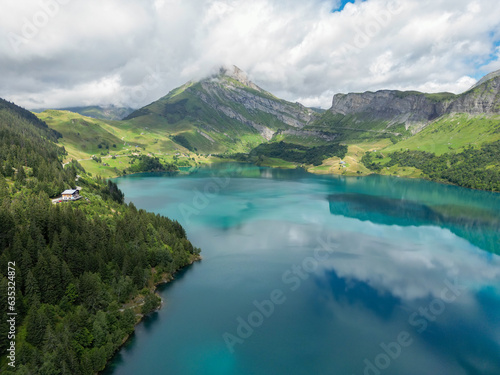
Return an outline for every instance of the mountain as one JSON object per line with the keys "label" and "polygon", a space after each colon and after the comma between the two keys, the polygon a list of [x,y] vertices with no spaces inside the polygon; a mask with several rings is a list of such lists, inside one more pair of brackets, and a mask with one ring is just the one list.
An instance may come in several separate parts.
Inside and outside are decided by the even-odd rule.
{"label": "mountain", "polygon": [[486,82],[499,76],[500,76],[500,70],[498,70],[488,74],[481,79],[468,90],[468,91],[472,90]]}
{"label": "mountain", "polygon": [[470,89],[461,95],[457,95],[450,93],[443,93],[429,94],[413,91],[407,91],[383,90],[375,92],[340,94],[334,96],[330,112],[334,114],[349,115],[366,115],[372,119],[391,121],[395,123],[403,123],[407,124],[430,121],[445,114],[456,113],[480,114],[487,113],[500,113],[500,70],[486,76]]}
{"label": "mountain", "polygon": [[317,112],[298,103],[292,103],[278,98],[254,84],[242,70],[234,66],[229,68],[223,67],[219,69],[218,73],[202,80],[189,82],[156,101],[130,114],[124,120],[133,125],[166,132],[171,135],[174,141],[191,151],[210,152],[247,151],[261,143],[272,138],[278,130],[300,129],[320,117]]}
{"label": "mountain", "polygon": [[432,94],[426,94],[412,91],[406,92],[387,90],[382,90],[375,92],[367,92],[359,94],[354,93],[348,94],[336,94],[333,99],[330,111],[333,114],[338,114],[346,116],[351,115],[362,116],[367,120],[377,120],[388,121],[394,124],[403,123],[408,124],[429,121],[434,119],[443,114],[448,100],[455,98],[455,95],[450,93]]}
{"label": "mountain", "polygon": [[29,127],[34,127],[41,130],[45,132],[44,136],[53,140],[61,137],[61,134],[54,130],[49,128],[47,124],[42,120],[37,117],[37,116],[21,107],[20,107],[15,104],[0,98],[0,120],[2,120],[0,124],[5,125],[16,123],[16,126],[23,126],[19,124],[29,124]]}
{"label": "mountain", "polygon": [[456,113],[467,113],[472,115],[485,114],[500,114],[500,70],[486,76],[470,89],[452,101],[446,110],[445,114]]}
{"label": "mountain", "polygon": [[500,115],[500,70],[486,76],[470,89],[459,95],[445,92],[432,94],[413,91],[382,90],[375,92],[336,94],[332,101],[332,107],[313,123],[309,124],[293,135],[297,139],[322,142],[327,135],[337,141],[344,141],[363,140],[376,138],[407,137],[418,133],[435,121],[460,113],[470,116],[477,116],[488,115],[493,116]]}
{"label": "mountain", "polygon": [[[67,111],[80,114],[89,117],[104,120],[120,120],[127,116],[135,110],[128,107],[119,107],[112,105],[103,107],[99,106],[69,107],[56,109],[63,111]],[[40,113],[47,109],[36,109],[38,110],[33,110],[33,112]]]}

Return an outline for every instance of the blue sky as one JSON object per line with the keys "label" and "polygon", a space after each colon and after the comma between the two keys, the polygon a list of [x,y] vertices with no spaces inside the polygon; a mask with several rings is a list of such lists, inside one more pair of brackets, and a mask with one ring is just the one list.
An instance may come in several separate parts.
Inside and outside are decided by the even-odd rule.
{"label": "blue sky", "polygon": [[[355,0],[341,0],[340,5],[332,10],[332,12],[338,12],[343,10],[346,5],[346,4],[351,3],[355,3]],[[365,1],[367,0],[358,0],[356,1],[361,2]]]}
{"label": "blue sky", "polygon": [[491,69],[488,67],[493,63],[498,62],[498,49],[500,46],[500,40],[497,40],[492,42],[492,50],[488,57],[482,61],[479,62],[476,67],[477,68],[476,73],[472,75],[475,79],[479,80],[480,79],[485,75],[491,72]]}

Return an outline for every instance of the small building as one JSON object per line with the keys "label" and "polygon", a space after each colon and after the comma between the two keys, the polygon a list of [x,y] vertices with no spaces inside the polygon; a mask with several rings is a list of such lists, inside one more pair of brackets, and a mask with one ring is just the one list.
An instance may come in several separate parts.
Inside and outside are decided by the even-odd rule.
{"label": "small building", "polygon": [[344,161],[340,161],[340,162],[341,165],[345,165],[347,163]]}
{"label": "small building", "polygon": [[80,199],[79,192],[78,190],[74,189],[75,190],[71,189],[69,190],[65,190],[62,194],[62,199],[65,200],[76,200]]}

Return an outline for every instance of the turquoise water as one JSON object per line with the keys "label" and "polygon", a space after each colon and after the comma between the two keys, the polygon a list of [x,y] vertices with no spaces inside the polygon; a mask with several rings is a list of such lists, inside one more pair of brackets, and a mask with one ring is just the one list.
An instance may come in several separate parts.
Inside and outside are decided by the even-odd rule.
{"label": "turquoise water", "polygon": [[279,170],[246,165],[222,164],[198,170],[188,175],[135,175],[115,179],[127,198],[137,206],[178,220],[185,227],[191,241],[202,250],[203,260],[177,274],[176,281],[159,288],[166,305],[139,325],[134,336],[116,356],[105,374],[240,375],[364,374],[423,375],[500,374],[500,257],[493,253],[500,252],[500,195],[422,181],[377,176],[345,178],[312,175],[300,170]]}

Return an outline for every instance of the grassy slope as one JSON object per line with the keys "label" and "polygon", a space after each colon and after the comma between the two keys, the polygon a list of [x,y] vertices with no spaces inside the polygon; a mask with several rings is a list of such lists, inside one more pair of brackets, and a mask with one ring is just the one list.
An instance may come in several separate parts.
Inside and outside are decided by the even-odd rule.
{"label": "grassy slope", "polygon": [[[221,87],[210,92],[206,91],[200,82],[191,82],[172,91],[166,96],[132,114],[125,121],[132,126],[147,126],[151,129],[159,129],[163,132],[173,135],[182,135],[187,139],[192,149],[202,153],[243,152],[247,152],[266,140],[250,125],[229,117],[201,100],[200,96],[205,96],[216,103],[219,108],[229,108],[240,115],[245,119],[274,130],[291,128],[290,126],[279,120],[274,116],[259,110],[248,110],[243,104],[228,100],[224,97],[223,90],[242,90],[253,95],[280,103],[304,112],[309,110],[295,103],[290,103],[275,97],[269,93],[251,88],[229,77],[219,77]],[[225,88],[226,85],[231,85],[230,89]],[[215,82],[212,87],[216,87]]]}
{"label": "grassy slope", "polygon": [[62,134],[63,138],[59,142],[64,145],[71,157],[79,159],[104,152],[107,146],[110,150],[120,151],[124,149],[123,142],[115,135],[110,133],[103,127],[104,121],[91,118],[67,111],[48,110],[36,115],[42,120],[46,122],[51,128],[56,130]]}
{"label": "grassy slope", "polygon": [[463,150],[467,145],[480,146],[484,143],[489,143],[500,139],[500,116],[496,115],[485,115],[473,116],[466,114],[451,114],[440,118],[429,125],[422,131],[414,136],[390,146],[382,151],[389,152],[398,151],[402,149],[418,150],[423,151],[432,152],[438,155],[445,153]]}
{"label": "grassy slope", "polygon": [[333,133],[337,135],[338,139],[343,141],[354,140],[358,141],[363,140],[372,140],[376,138],[381,138],[393,136],[397,134],[403,135],[408,134],[405,128],[404,124],[391,124],[387,121],[378,120],[374,120],[362,114],[349,115],[334,114],[327,110],[322,117],[310,125],[306,126],[304,130],[316,130]]}
{"label": "grassy slope", "polygon": [[[97,148],[100,142],[108,143],[110,152],[117,153],[129,150],[134,152],[140,149],[147,152],[164,153],[182,152],[186,150],[171,140],[168,135],[156,126],[156,122],[149,123],[145,122],[134,123],[129,121],[115,121],[94,119],[75,113],[66,111],[48,110],[36,115],[46,122],[50,127],[59,131],[63,134],[62,144],[66,146],[71,157],[83,158],[103,152],[106,148]],[[116,148],[111,146],[116,143]]]}
{"label": "grassy slope", "polygon": [[277,134],[273,136],[272,141],[278,142],[283,141],[283,142],[297,144],[310,147],[317,146],[325,145],[331,143],[323,139],[318,138],[317,136],[311,135],[305,133],[301,135],[283,134]]}
{"label": "grassy slope", "polygon": [[[360,162],[362,157],[366,151],[379,150],[385,147],[391,143],[389,139],[379,139],[360,142],[346,142],[348,147],[348,151],[344,159],[342,159],[335,157],[324,160],[322,165],[315,167],[308,168],[308,171],[321,174],[331,174],[358,175],[364,175],[372,173]],[[340,164],[342,160],[347,164]]]}
{"label": "grassy slope", "polygon": [[129,114],[133,111],[131,108],[121,107],[109,107],[91,106],[86,107],[72,107],[64,108],[60,109],[80,114],[84,116],[105,120],[120,120]]}
{"label": "grassy slope", "polygon": [[[146,120],[154,115],[118,122],[97,120],[66,111],[56,111],[50,110],[37,115],[52,128],[64,135],[60,142],[66,147],[70,158],[76,158],[89,172],[106,177],[115,176],[128,167],[130,153],[142,153],[158,156],[164,162],[176,162],[173,158],[175,153],[180,153],[180,160],[189,160],[190,165],[198,165],[210,162],[210,158],[192,153],[172,141],[168,134],[164,134],[157,120],[152,121],[151,128]],[[433,152],[439,155],[446,152],[457,151],[470,144],[479,145],[500,139],[500,116],[491,116],[483,115],[474,117],[464,114],[454,114],[438,119],[421,132],[395,144],[390,141],[387,134],[372,132],[346,131],[344,143],[348,145],[348,153],[343,160],[347,163],[341,166],[339,158],[327,158],[321,166],[308,168],[312,173],[330,173],[350,175],[362,175],[371,173],[360,161],[365,151],[378,150],[385,154],[402,149],[419,150]],[[212,143],[191,125],[186,125],[181,132],[173,133],[186,135],[191,144],[208,146]],[[308,146],[325,144],[325,140],[316,140],[310,137],[288,136],[278,135],[272,141],[283,140]],[[422,174],[413,168],[393,167],[381,170],[381,174],[418,177]],[[247,134],[239,138],[248,142],[232,148],[238,151],[260,144],[263,140],[258,134]],[[295,164],[275,159],[264,160],[263,165],[290,168]],[[98,148],[99,144],[108,144],[110,155],[102,156],[102,163],[98,163],[90,159],[92,155],[99,155],[108,151],[104,148]],[[214,135],[215,142],[220,142],[220,136]],[[176,99],[183,99],[182,91]],[[111,155],[116,155],[116,159],[112,159]],[[382,162],[390,160],[385,157]]]}
{"label": "grassy slope", "polygon": [[[413,136],[394,144],[390,143],[388,146],[378,149],[384,157],[379,160],[383,165],[390,161],[389,153],[402,150],[414,150],[430,152],[439,155],[450,153],[461,152],[466,147],[470,145],[477,148],[484,144],[494,142],[500,139],[500,116],[496,115],[480,115],[474,116],[461,113],[457,113],[444,116],[436,120],[429,125],[422,131]],[[383,175],[393,175],[409,177],[422,177],[422,172],[417,169],[395,165],[388,168],[384,167],[379,173]]]}
{"label": "grassy slope", "polygon": [[[207,163],[206,157],[188,153],[186,149],[172,141],[168,136],[157,131],[153,131],[146,126],[139,128],[128,122],[105,121],[91,118],[67,111],[49,110],[36,115],[52,128],[60,132],[63,136],[59,141],[68,151],[67,161],[74,159],[79,161],[85,169],[93,175],[100,175],[107,178],[116,176],[129,166],[130,160],[129,156],[133,154],[143,154],[157,156],[165,163],[173,163],[176,156],[180,162],[189,160],[190,165],[197,165]],[[102,163],[91,160],[92,154],[101,157]],[[99,149],[98,144],[103,145],[107,144],[109,149],[103,146]],[[111,158],[114,154],[116,159]]]}
{"label": "grassy slope", "polygon": [[[152,132],[166,136],[171,135],[183,135],[189,142],[192,148],[202,153],[219,153],[228,150],[235,152],[247,151],[259,144],[264,140],[256,130],[237,121],[232,121],[211,108],[191,93],[184,91],[169,95],[144,108],[143,115],[126,120],[125,125],[131,128],[147,128]],[[204,136],[201,132],[209,136],[213,141]]]}

